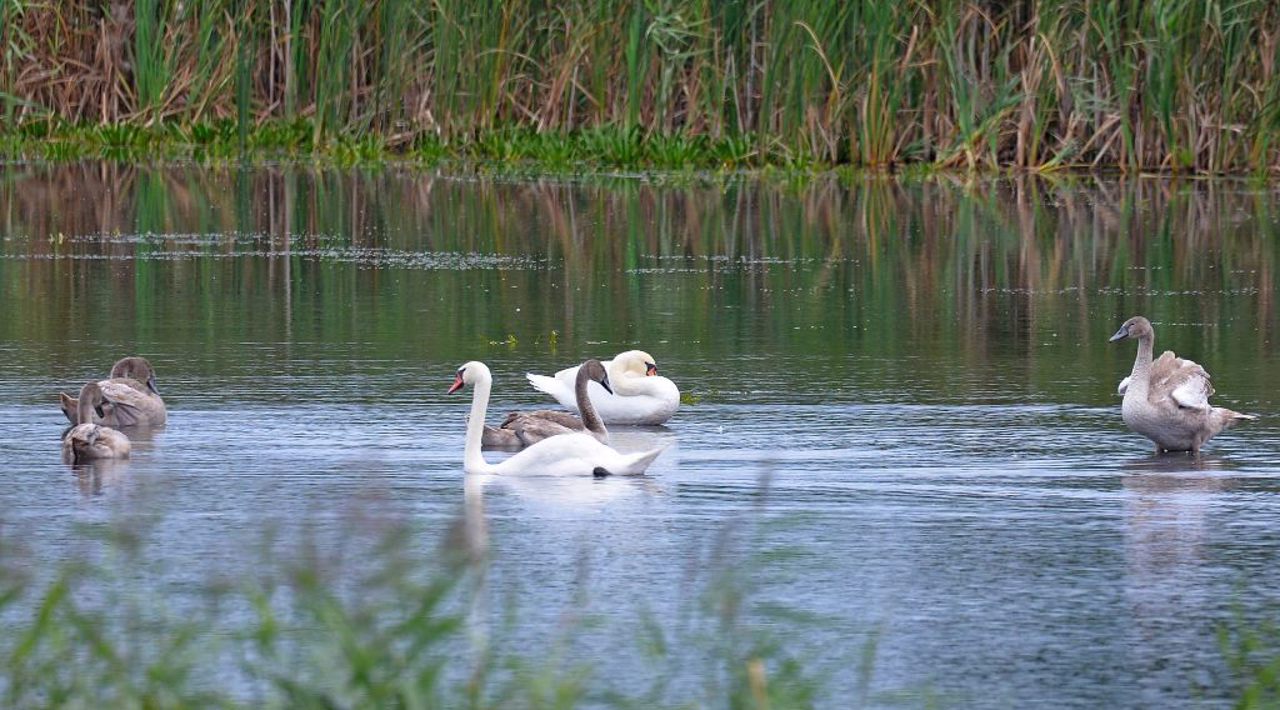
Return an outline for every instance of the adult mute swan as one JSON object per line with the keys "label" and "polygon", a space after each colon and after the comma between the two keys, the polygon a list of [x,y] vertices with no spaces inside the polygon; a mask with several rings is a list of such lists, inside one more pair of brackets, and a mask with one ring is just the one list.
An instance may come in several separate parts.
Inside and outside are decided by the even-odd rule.
{"label": "adult mute swan", "polygon": [[1138,340],[1138,351],[1131,375],[1120,383],[1119,391],[1123,394],[1122,415],[1127,427],[1155,441],[1157,454],[1166,451],[1187,451],[1198,453],[1201,446],[1215,435],[1241,420],[1253,420],[1255,416],[1243,414],[1225,408],[1209,406],[1208,399],[1214,392],[1208,373],[1196,362],[1179,358],[1171,351],[1166,351],[1153,362],[1154,330],[1149,320],[1139,315],[1126,321],[1109,340],[1113,342],[1131,338]]}
{"label": "adult mute swan", "polygon": [[474,386],[473,402],[467,425],[464,455],[464,471],[469,474],[624,475],[642,474],[663,449],[633,454],[622,454],[587,434],[573,433],[554,436],[531,445],[497,464],[488,463],[480,452],[485,417],[492,386],[492,377],[489,368],[481,362],[471,361],[457,369],[454,384],[447,390],[451,394],[469,384]]}
{"label": "adult mute swan", "polygon": [[80,409],[75,398],[63,393],[59,393],[62,411],[72,425],[84,423],[100,423],[109,426],[159,426],[166,422],[167,410],[156,386],[154,372],[149,362],[142,357],[126,357],[116,362],[111,371],[108,378],[97,382],[104,401],[92,410],[95,415],[92,420],[85,421],[79,418]]}
{"label": "adult mute swan", "polygon": [[64,435],[62,445],[64,461],[68,463],[80,463],[91,460],[102,459],[123,458],[129,456],[131,449],[131,442],[122,432],[92,422],[96,412],[100,416],[106,400],[98,383],[92,382],[87,384],[81,389],[78,399],[78,417],[83,423],[70,428]]}
{"label": "adult mute swan", "polygon": [[597,359],[589,359],[579,367],[575,382],[575,400],[582,415],[581,419],[568,412],[553,410],[540,410],[510,413],[499,427],[485,426],[482,441],[483,448],[522,448],[552,436],[583,431],[605,444],[609,443],[608,431],[598,415],[588,395],[587,387],[590,382],[598,382],[607,392],[612,393],[606,370]]}
{"label": "adult mute swan", "polygon": [[[669,379],[658,375],[654,358],[643,351],[631,350],[619,354],[609,361],[602,363],[607,371],[613,392],[607,392],[597,384],[588,385],[588,394],[602,420],[608,424],[625,424],[656,425],[665,423],[677,410],[680,400],[679,388]],[[574,388],[578,366],[559,371],[552,377],[533,374],[525,375],[533,387],[552,396],[562,405],[576,411],[577,406]]]}

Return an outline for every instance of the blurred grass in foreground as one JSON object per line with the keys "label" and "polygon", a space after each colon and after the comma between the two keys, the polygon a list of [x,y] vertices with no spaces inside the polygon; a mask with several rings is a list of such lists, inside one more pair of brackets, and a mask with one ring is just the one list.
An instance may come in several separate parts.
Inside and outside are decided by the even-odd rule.
{"label": "blurred grass in foreground", "polygon": [[[174,586],[173,569],[161,573],[147,561],[151,522],[143,516],[84,528],[84,550],[61,565],[32,564],[9,534],[0,538],[0,615],[7,631],[0,640],[0,703],[7,707],[569,708],[573,707],[770,708],[813,707],[823,684],[814,670],[788,652],[758,621],[774,612],[752,607],[749,569],[766,561],[755,549],[750,525],[731,524],[710,544],[697,586],[674,623],[664,623],[640,609],[631,638],[609,639],[646,659],[629,678],[609,679],[593,672],[592,658],[573,656],[575,635],[595,623],[586,592],[565,602],[563,625],[536,631],[542,646],[514,641],[521,614],[519,594],[512,594],[495,615],[486,608],[487,530],[478,508],[473,507],[456,521],[441,544],[426,543],[412,527],[360,515],[346,521],[335,546],[303,534],[303,543],[282,545],[269,530],[256,558],[249,552],[241,562],[259,572],[249,575],[200,566],[192,583]],[[865,642],[857,683],[869,685],[875,641]],[[786,615],[791,630],[803,620]],[[633,610],[608,609],[610,617]]]}

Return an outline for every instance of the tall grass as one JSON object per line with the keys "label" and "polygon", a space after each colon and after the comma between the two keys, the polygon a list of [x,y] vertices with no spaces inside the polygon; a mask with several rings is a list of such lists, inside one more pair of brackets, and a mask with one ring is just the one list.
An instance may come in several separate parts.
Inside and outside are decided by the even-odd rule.
{"label": "tall grass", "polygon": [[495,2],[382,0],[273,0],[256,4],[229,0],[148,0],[110,4],[81,0],[2,0],[4,128],[44,122],[101,123],[168,121],[191,126],[244,115],[254,122],[304,119],[314,145],[371,132],[385,144],[407,152],[416,146],[469,144],[503,129],[562,134],[597,128],[700,139],[743,138],[752,146],[735,164],[848,164],[873,168],[920,162],[944,166],[1050,168],[1106,166],[1131,171],[1202,172],[1273,172],[1280,168],[1280,79],[1280,6],[1269,0],[1030,0],[869,0],[863,3],[739,0],[592,0]]}

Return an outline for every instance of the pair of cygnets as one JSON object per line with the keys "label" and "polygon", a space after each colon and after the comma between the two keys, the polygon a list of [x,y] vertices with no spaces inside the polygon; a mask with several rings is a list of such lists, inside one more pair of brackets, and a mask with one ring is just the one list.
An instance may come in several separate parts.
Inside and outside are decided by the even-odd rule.
{"label": "pair of cygnets", "polygon": [[[679,390],[671,380],[658,375],[655,360],[644,351],[627,351],[606,362],[590,359],[579,366],[562,370],[552,377],[530,374],[526,376],[534,387],[555,397],[560,403],[579,412],[581,419],[567,412],[544,410],[510,413],[498,428],[484,425],[492,381],[491,371],[482,362],[470,361],[458,369],[450,394],[469,384],[474,386],[472,410],[468,423],[463,469],[468,473],[521,473],[614,475],[641,474],[663,449],[623,455],[608,445],[609,437],[605,423],[663,424],[679,406]],[[480,451],[484,448],[522,449],[517,454],[495,465],[485,461]]]}
{"label": "pair of cygnets", "polygon": [[126,458],[131,454],[131,443],[128,437],[116,427],[146,427],[163,425],[167,418],[167,410],[156,386],[154,372],[147,360],[140,357],[126,357],[115,363],[107,379],[88,383],[81,388],[78,398],[60,392],[61,407],[71,426],[63,435],[62,447],[64,460],[71,464],[100,459]]}

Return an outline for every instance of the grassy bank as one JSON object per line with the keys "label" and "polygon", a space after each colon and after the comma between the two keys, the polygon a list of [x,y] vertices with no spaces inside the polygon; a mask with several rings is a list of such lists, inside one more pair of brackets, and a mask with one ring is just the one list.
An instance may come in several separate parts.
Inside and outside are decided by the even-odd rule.
{"label": "grassy bank", "polygon": [[138,0],[130,2],[3,0],[0,4],[0,110],[7,156],[47,157],[121,154],[120,142],[143,140],[158,154],[272,153],[277,142],[296,152],[350,159],[408,155],[429,160],[526,160],[551,167],[584,163],[627,168],[661,167],[852,166],[877,170],[907,164],[969,169],[1008,167],[1044,170],[1103,167],[1131,171],[1223,173],[1280,171],[1280,8],[1268,0],[1186,2],[1182,0],[877,0],[861,3],[796,0],[777,1],[573,0],[564,3],[379,0],[278,0],[253,4],[227,0]]}
{"label": "grassy bank", "polygon": [[241,139],[233,122],[226,120],[188,125],[170,122],[155,125],[117,124],[102,126],[58,124],[28,124],[0,138],[0,157],[56,161],[101,159],[137,162],[155,159],[186,160],[214,163],[247,159],[251,161],[282,159],[341,165],[377,164],[392,161],[503,172],[531,169],[564,172],[624,170],[735,170],[772,166],[802,169],[824,167],[816,161],[758,160],[744,138],[673,135],[646,136],[641,131],[603,127],[564,133],[540,133],[524,128],[494,130],[479,136],[448,141],[434,135],[423,135],[410,146],[392,146],[380,132],[317,136],[313,122],[305,118],[288,121],[271,119],[256,125]]}

